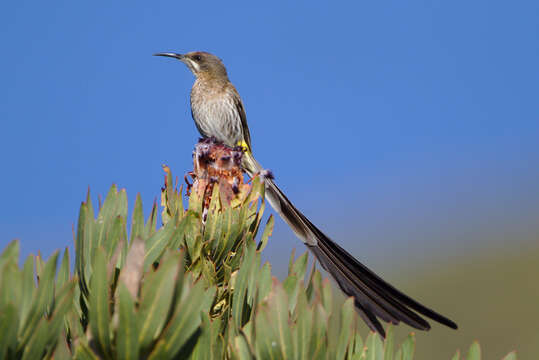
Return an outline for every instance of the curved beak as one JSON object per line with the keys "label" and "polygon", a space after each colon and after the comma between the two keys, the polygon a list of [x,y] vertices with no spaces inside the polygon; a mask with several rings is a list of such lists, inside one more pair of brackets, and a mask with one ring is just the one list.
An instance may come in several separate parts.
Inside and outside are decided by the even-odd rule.
{"label": "curved beak", "polygon": [[184,59],[184,55],[175,53],[162,52],[164,53],[156,53],[152,55],[157,56],[159,56],[175,58],[181,61]]}

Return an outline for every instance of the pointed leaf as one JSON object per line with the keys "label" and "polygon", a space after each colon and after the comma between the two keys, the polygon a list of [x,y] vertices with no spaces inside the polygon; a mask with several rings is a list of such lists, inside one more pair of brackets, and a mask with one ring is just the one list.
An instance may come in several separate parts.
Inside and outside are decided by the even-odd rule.
{"label": "pointed leaf", "polygon": [[247,252],[244,257],[243,262],[237,275],[237,277],[234,283],[234,288],[232,304],[232,315],[235,325],[239,329],[244,325],[247,320],[244,316],[244,311],[246,300],[248,281],[254,265],[256,256],[254,247],[248,247]]}
{"label": "pointed leaf", "polygon": [[145,246],[144,242],[141,237],[136,237],[131,241],[131,245],[127,255],[126,262],[120,273],[119,278],[120,282],[124,284],[134,300],[137,298],[141,281],[144,262],[145,250],[144,246]]}
{"label": "pointed leaf", "polygon": [[377,333],[371,332],[368,337],[365,344],[367,348],[366,357],[367,360],[383,360],[383,344],[380,338]]}
{"label": "pointed leaf", "polygon": [[80,343],[76,348],[74,358],[76,360],[100,360],[100,359],[90,348],[87,344],[83,343]]}
{"label": "pointed leaf", "polygon": [[47,337],[49,334],[46,324],[45,318],[42,318],[34,328],[31,336],[27,344],[24,346],[22,360],[31,360],[38,359],[42,358],[44,351],[45,353],[46,348],[45,348]]}
{"label": "pointed leaf", "polygon": [[138,312],[139,324],[139,341],[141,349],[146,349],[149,344],[158,337],[167,319],[173,297],[174,285],[178,275],[180,264],[180,255],[169,253],[172,255],[163,258],[157,270],[153,271],[146,275],[141,291],[141,300]]}
{"label": "pointed leaf", "polygon": [[467,355],[467,360],[481,360],[481,351],[479,343],[476,341],[474,341],[470,347],[470,348]]}
{"label": "pointed leaf", "polygon": [[232,345],[234,349],[233,353],[232,351],[232,355],[235,359],[242,360],[254,360],[254,358],[251,353],[249,347],[248,343],[244,336],[243,335],[239,335],[234,338],[234,341]]}
{"label": "pointed leaf", "polygon": [[351,297],[349,297],[342,306],[340,315],[341,329],[339,335],[339,339],[336,351],[336,359],[344,359],[349,344],[352,338],[353,331],[355,327],[354,319],[355,313],[354,303],[354,299]]}
{"label": "pointed leaf", "polygon": [[313,317],[312,308],[308,305],[306,297],[302,291],[298,298],[296,329],[296,333],[294,337],[293,336],[295,353],[298,359],[311,360],[313,352],[310,345],[312,337],[311,331],[312,331]]}
{"label": "pointed leaf", "polygon": [[394,346],[394,326],[390,325],[387,327],[386,334],[386,338],[384,344],[384,360],[393,360]]}
{"label": "pointed leaf", "polygon": [[273,322],[272,326],[276,335],[281,357],[284,359],[293,359],[293,350],[290,329],[288,322],[289,317],[288,304],[286,293],[280,284],[276,283],[273,292],[270,296],[268,303],[269,307],[265,313],[268,317],[268,322]]}
{"label": "pointed leaf", "polygon": [[107,275],[107,267],[104,250],[101,248],[96,251],[93,266],[93,272],[90,286],[89,307],[89,323],[93,337],[96,338],[101,350],[105,354],[110,354],[111,350],[110,327],[109,298],[110,296]]}
{"label": "pointed leaf", "polygon": [[142,237],[144,234],[144,219],[142,203],[140,193],[138,193],[136,198],[135,205],[132,216],[132,223],[131,230],[130,241],[132,241],[137,237]]}
{"label": "pointed leaf", "polygon": [[179,304],[176,308],[168,326],[165,329],[162,336],[164,346],[163,347],[165,358],[172,358],[195,332],[199,327],[201,321],[200,316],[200,311],[205,295],[202,282],[198,281],[191,289],[185,289],[182,291],[181,300]]}
{"label": "pointed leaf", "polygon": [[22,325],[26,323],[27,317],[29,314],[36,290],[36,281],[34,275],[34,257],[30,255],[27,258],[23,266],[22,277],[22,290],[20,308],[20,320],[19,325],[18,332],[19,336],[22,330],[23,330]]}
{"label": "pointed leaf", "polygon": [[[455,354],[452,358],[452,360],[460,360],[460,350],[457,350]],[[399,360],[401,359],[396,359]]]}
{"label": "pointed leaf", "polygon": [[51,309],[54,292],[54,276],[56,272],[56,268],[58,255],[56,251],[49,259],[49,260],[45,265],[42,272],[35,298],[34,298],[26,321],[23,327],[22,338],[19,343],[19,348],[28,341],[33,333],[39,321],[43,316],[44,313]]}
{"label": "pointed leaf", "polygon": [[157,219],[157,203],[154,199],[154,201],[150,215],[148,219],[144,228],[144,234],[143,238],[146,239],[153,235],[155,232],[156,225]]}
{"label": "pointed leaf", "polygon": [[79,217],[77,227],[77,234],[75,240],[75,270],[78,275],[82,292],[86,297],[88,294],[88,287],[90,262],[90,253],[88,241],[87,239],[89,235],[87,234],[88,228],[87,224],[88,220],[88,209],[86,203],[82,203],[79,212]]}
{"label": "pointed leaf", "polygon": [[20,250],[19,240],[13,240],[7,245],[3,251],[0,256],[0,269],[6,262],[10,261],[14,261],[16,265],[18,262]]}
{"label": "pointed leaf", "polygon": [[64,253],[60,267],[57,277],[57,281],[56,285],[58,289],[62,288],[64,284],[65,284],[69,281],[70,273],[69,258],[69,254],[68,247],[66,247]]}
{"label": "pointed leaf", "polygon": [[332,294],[332,290],[331,285],[328,278],[325,278],[322,283],[321,294],[322,305],[323,305],[327,313],[330,314],[333,310]]}
{"label": "pointed leaf", "polygon": [[407,339],[403,342],[401,346],[402,354],[402,360],[412,360],[414,356],[415,348],[415,334],[411,332]]}
{"label": "pointed leaf", "polygon": [[72,353],[66,340],[67,336],[63,332],[59,337],[57,341],[57,344],[52,355],[52,359],[57,360],[69,360],[73,359]]}
{"label": "pointed leaf", "polygon": [[0,314],[0,359],[4,359],[9,347],[13,353],[16,347],[17,337],[17,333],[13,329],[18,327],[18,323],[17,310],[13,304],[8,304],[1,309]]}
{"label": "pointed leaf", "polygon": [[153,235],[146,241],[146,251],[144,265],[144,270],[147,271],[152,264],[156,261],[163,252],[167,246],[170,240],[175,229],[175,225],[173,221],[169,221],[166,225]]}
{"label": "pointed leaf", "polygon": [[129,289],[120,281],[118,290],[119,296],[119,306],[117,307],[119,310],[119,320],[118,327],[116,331],[116,342],[117,358],[127,360],[139,358],[138,327],[134,302]]}
{"label": "pointed leaf", "polygon": [[72,281],[65,284],[63,288],[59,290],[57,297],[55,299],[55,304],[54,311],[49,318],[42,317],[32,333],[32,334],[28,342],[24,347],[22,360],[26,359],[31,360],[41,358],[45,351],[49,353],[52,352],[55,343],[61,335],[63,327],[65,315],[72,305],[74,287],[75,283]]}
{"label": "pointed leaf", "polygon": [[299,279],[303,279],[305,276],[306,271],[308,262],[308,252],[305,252],[296,260],[292,266],[291,272],[295,274],[296,274]]}
{"label": "pointed leaf", "polygon": [[266,246],[268,242],[269,238],[272,234],[274,227],[274,219],[273,215],[274,214],[270,215],[267,222],[261,237],[261,239],[257,247],[257,251],[262,251]]}

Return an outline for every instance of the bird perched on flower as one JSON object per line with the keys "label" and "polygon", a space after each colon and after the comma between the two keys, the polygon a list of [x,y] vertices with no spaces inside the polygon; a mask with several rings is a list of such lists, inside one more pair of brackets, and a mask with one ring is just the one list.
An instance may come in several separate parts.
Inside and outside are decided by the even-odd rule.
{"label": "bird perched on flower", "polygon": [[[396,325],[401,321],[415,328],[422,330],[430,330],[430,325],[420,314],[455,329],[458,327],[454,322],[417,302],[380,278],[327,236],[299,211],[276,185],[272,176],[263,176],[266,188],[265,195],[270,204],[315,256],[322,266],[337,283],[342,291],[349,296],[354,297],[357,310],[370,329],[386,336],[379,319]],[[231,147],[240,146],[244,149],[242,165],[245,171],[251,176],[267,174],[253,156],[250,135],[243,103],[238,92],[229,79],[226,68],[218,57],[209,53],[197,51],[185,54],[169,53],[158,53],[154,55],[178,59],[186,65],[196,77],[191,93],[191,110],[197,129],[204,138],[213,138]]]}

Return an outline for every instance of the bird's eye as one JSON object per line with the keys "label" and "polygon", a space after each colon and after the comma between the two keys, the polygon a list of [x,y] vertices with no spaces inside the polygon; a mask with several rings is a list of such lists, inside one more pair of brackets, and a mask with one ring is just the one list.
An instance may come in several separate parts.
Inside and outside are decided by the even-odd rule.
{"label": "bird's eye", "polygon": [[195,61],[200,61],[201,60],[201,56],[199,55],[194,55],[193,58]]}

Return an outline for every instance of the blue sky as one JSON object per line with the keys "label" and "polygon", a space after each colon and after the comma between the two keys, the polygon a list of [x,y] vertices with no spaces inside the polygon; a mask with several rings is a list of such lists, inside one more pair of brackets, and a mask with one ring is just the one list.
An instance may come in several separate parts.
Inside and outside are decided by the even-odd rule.
{"label": "blue sky", "polygon": [[[189,114],[189,93],[193,77],[181,63],[151,56],[154,52],[205,50],[221,56],[244,101],[256,158],[275,173],[279,185],[315,223],[370,265],[389,257],[424,260],[424,253],[460,256],[467,253],[502,249],[511,242],[537,240],[539,209],[539,3],[530,1],[508,3],[500,1],[403,1],[343,3],[299,2],[140,2],[15,2],[4,2],[0,7],[1,73],[0,94],[2,173],[0,180],[0,246],[15,238],[21,239],[24,255],[39,249],[46,254],[71,244],[73,225],[88,185],[94,194],[105,194],[112,182],[127,189],[131,205],[140,191],[147,213],[162,184],[161,163],[167,163],[178,176],[191,169],[191,152],[198,135]],[[301,248],[283,222],[279,221],[267,256],[280,258],[294,247]]]}

